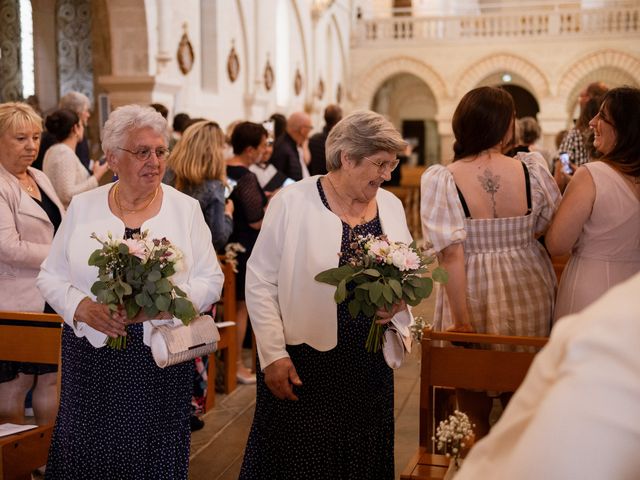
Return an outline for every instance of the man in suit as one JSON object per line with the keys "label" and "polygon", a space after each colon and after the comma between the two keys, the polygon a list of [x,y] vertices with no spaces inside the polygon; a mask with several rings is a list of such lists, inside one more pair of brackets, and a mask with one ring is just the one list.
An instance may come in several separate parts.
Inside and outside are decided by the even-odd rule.
{"label": "man in suit", "polygon": [[327,174],[325,150],[325,142],[330,131],[342,118],[342,110],[340,106],[335,104],[331,104],[326,107],[324,113],[325,125],[322,131],[315,134],[309,139],[309,148],[311,156],[311,160],[309,166],[309,171],[310,175],[322,175]]}
{"label": "man in suit", "polygon": [[309,134],[313,127],[309,116],[303,112],[294,112],[288,119],[285,133],[276,141],[271,159],[271,163],[282,173],[286,176],[296,181],[309,176],[309,172],[304,153],[304,143],[308,139]]}

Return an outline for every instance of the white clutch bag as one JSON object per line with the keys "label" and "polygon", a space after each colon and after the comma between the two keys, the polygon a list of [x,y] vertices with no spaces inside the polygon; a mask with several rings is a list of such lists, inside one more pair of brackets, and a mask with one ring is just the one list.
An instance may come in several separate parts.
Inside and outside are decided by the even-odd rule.
{"label": "white clutch bag", "polygon": [[191,360],[197,357],[204,356],[215,351],[220,338],[218,330],[212,317],[208,315],[202,315],[191,321],[188,326],[165,324],[153,326],[150,339],[151,350],[155,362],[161,368]]}
{"label": "white clutch bag", "polygon": [[409,327],[413,321],[413,316],[409,310],[405,310],[394,315],[384,334],[383,355],[388,366],[394,369],[399,368],[402,364],[406,355],[411,352],[412,340],[411,333]]}

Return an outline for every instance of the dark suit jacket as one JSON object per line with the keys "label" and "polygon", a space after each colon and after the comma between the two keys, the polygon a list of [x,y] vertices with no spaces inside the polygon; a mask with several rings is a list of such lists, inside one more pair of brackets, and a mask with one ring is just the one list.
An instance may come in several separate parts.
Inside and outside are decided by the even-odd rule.
{"label": "dark suit jacket", "polygon": [[327,174],[325,146],[326,140],[330,129],[325,125],[322,132],[319,132],[310,137],[309,142],[309,148],[311,155],[311,160],[309,166],[309,172],[311,176],[316,175],[322,175]]}
{"label": "dark suit jacket", "polygon": [[270,161],[276,168],[286,176],[296,181],[302,180],[302,169],[296,143],[294,139],[286,132],[278,138],[275,144],[273,153]]}

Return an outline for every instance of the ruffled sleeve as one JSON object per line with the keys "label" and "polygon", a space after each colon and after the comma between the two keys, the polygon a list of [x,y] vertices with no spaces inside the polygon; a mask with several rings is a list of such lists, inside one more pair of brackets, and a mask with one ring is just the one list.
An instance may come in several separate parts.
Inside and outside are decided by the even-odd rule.
{"label": "ruffled sleeve", "polygon": [[537,216],[535,228],[535,235],[541,235],[546,231],[553,217],[561,199],[561,195],[556,182],[547,168],[541,162],[540,155],[536,153],[527,154],[517,156],[528,168],[531,180],[532,200],[532,206],[533,214]]}
{"label": "ruffled sleeve", "polygon": [[434,249],[439,252],[451,244],[462,242],[466,239],[466,232],[464,228],[464,214],[453,177],[447,168],[441,165],[433,165],[422,175],[421,184],[421,221],[424,240],[433,244]]}

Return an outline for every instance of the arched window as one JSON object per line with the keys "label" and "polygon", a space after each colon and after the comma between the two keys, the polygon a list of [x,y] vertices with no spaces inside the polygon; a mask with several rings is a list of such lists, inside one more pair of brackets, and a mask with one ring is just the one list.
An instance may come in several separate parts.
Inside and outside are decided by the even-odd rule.
{"label": "arched window", "polygon": [[22,76],[22,96],[25,98],[35,94],[34,57],[33,34],[33,25],[31,4],[31,0],[20,0],[19,8],[20,16],[20,61]]}

